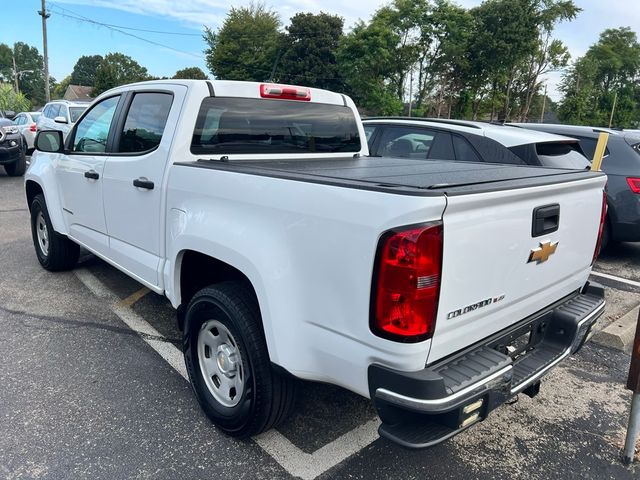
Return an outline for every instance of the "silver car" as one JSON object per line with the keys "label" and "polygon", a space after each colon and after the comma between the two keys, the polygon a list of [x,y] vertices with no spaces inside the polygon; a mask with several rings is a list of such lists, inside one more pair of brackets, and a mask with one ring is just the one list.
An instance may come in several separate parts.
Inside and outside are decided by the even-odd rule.
{"label": "silver car", "polygon": [[36,132],[36,123],[42,112],[22,112],[15,116],[14,121],[23,137],[26,142],[27,150],[29,154],[33,151]]}
{"label": "silver car", "polygon": [[37,122],[37,131],[48,130],[58,130],[62,131],[65,138],[75,123],[90,104],[89,102],[73,102],[65,100],[56,100],[46,104],[40,117]]}

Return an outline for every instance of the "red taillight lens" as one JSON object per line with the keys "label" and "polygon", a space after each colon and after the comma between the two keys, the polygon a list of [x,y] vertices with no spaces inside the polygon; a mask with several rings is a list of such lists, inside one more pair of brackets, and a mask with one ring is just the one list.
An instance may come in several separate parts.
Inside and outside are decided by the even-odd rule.
{"label": "red taillight lens", "polygon": [[602,202],[600,223],[596,245],[593,256],[592,261],[592,265],[594,264],[599,255],[602,243],[602,235],[604,230],[607,212],[608,207],[607,204],[607,198],[606,191],[603,191],[603,197]]}
{"label": "red taillight lens", "polygon": [[290,100],[311,101],[311,93],[309,88],[288,86],[271,84],[260,84],[260,94],[262,98],[273,98]]}
{"label": "red taillight lens", "polygon": [[371,323],[372,331],[377,335],[399,341],[416,342],[430,338],[434,333],[440,285],[442,262],[443,228],[440,223],[387,232],[379,242],[372,288]]}
{"label": "red taillight lens", "polygon": [[627,181],[632,191],[637,194],[640,194],[640,178],[627,177]]}
{"label": "red taillight lens", "polygon": [[30,132],[36,132],[36,123],[32,123],[30,126]]}

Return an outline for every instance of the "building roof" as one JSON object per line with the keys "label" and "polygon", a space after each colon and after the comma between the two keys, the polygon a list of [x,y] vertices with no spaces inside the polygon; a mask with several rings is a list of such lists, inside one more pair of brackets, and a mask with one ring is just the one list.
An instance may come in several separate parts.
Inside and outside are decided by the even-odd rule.
{"label": "building roof", "polygon": [[77,85],[69,85],[64,95],[63,99],[73,101],[90,101],[94,99],[91,94],[93,87]]}

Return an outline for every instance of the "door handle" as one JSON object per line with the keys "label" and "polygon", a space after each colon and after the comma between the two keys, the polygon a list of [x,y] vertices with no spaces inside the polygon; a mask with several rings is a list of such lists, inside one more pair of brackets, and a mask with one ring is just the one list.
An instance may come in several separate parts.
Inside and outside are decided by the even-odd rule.
{"label": "door handle", "polygon": [[95,180],[99,179],[99,174],[94,170],[92,169],[84,172],[84,177],[89,179],[93,179]]}
{"label": "door handle", "polygon": [[142,188],[150,190],[154,190],[154,182],[149,180],[145,177],[141,177],[133,180],[133,186],[135,187]]}

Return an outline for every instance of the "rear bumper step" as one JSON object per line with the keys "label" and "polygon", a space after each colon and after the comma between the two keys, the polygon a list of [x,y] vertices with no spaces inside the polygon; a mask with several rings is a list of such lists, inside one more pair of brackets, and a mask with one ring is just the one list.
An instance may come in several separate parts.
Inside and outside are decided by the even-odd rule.
{"label": "rear bumper step", "polygon": [[592,326],[603,312],[605,304],[603,287],[594,283],[587,283],[581,292],[570,296],[520,322],[514,326],[444,361],[417,372],[401,372],[376,364],[370,366],[368,372],[370,393],[382,422],[379,431],[380,435],[408,448],[425,448],[443,441],[487,417],[490,412],[518,393],[523,392],[532,396],[538,392],[540,378],[566,357],[578,351],[589,336]]}

